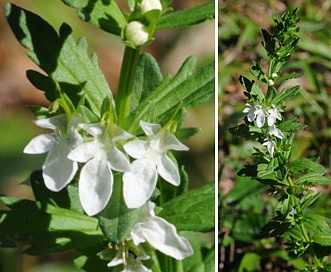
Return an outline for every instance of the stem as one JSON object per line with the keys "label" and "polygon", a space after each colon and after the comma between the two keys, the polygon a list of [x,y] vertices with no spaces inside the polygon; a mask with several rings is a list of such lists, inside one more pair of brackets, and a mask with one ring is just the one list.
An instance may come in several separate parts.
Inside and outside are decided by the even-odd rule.
{"label": "stem", "polygon": [[117,93],[116,102],[116,111],[118,118],[118,123],[121,123],[130,113],[130,107],[133,84],[134,78],[139,56],[139,49],[134,49],[127,46],[125,49],[120,75]]}
{"label": "stem", "polygon": [[[312,246],[311,245],[312,241],[308,234],[305,226],[302,221],[301,223],[300,221],[300,226],[299,224],[302,233],[305,239],[305,243],[306,241],[309,245],[308,248],[309,252],[313,259],[313,263],[318,267],[316,268],[323,268],[323,265],[317,257],[315,252]],[[296,193],[294,187],[293,181],[292,181],[291,177],[288,177],[287,179],[289,183],[289,185],[291,189],[291,193]],[[300,213],[302,213],[301,209],[300,208]]]}

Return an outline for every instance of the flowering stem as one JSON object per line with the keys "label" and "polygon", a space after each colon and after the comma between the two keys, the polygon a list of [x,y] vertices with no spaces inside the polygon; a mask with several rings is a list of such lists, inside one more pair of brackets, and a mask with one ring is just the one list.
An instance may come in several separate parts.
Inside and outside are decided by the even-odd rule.
{"label": "flowering stem", "polygon": [[118,118],[119,123],[125,119],[129,115],[130,111],[130,106],[132,90],[135,73],[138,62],[139,54],[139,49],[134,49],[130,47],[126,46],[123,59],[120,75],[118,87],[117,91],[116,104],[116,110]]}

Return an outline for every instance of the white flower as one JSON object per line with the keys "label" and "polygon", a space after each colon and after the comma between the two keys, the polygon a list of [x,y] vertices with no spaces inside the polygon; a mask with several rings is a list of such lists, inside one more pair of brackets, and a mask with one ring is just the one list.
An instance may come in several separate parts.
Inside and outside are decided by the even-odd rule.
{"label": "white flower", "polygon": [[149,37],[149,34],[147,29],[145,25],[138,21],[132,21],[128,23],[125,30],[125,35],[128,41],[129,41],[135,45],[136,46],[140,46],[144,44],[148,41]]}
{"label": "white flower", "polygon": [[270,127],[269,134],[275,136],[280,139],[283,139],[285,137],[283,133],[277,128],[275,127],[277,126],[273,125]]}
{"label": "white flower", "polygon": [[276,146],[275,140],[274,142],[271,138],[267,138],[263,141],[266,141],[262,144],[265,146],[266,146],[271,158],[273,158],[274,150],[275,144]]}
{"label": "white flower", "polygon": [[265,123],[265,119],[268,115],[267,111],[266,111],[262,105],[255,105],[255,109],[254,113],[256,117],[256,123],[259,128],[263,127]]}
{"label": "white flower", "polygon": [[256,123],[259,128],[263,127],[265,123],[265,119],[268,115],[267,111],[266,111],[262,105],[255,105],[251,103],[246,103],[246,108],[242,111],[245,113],[247,113],[247,118],[249,122],[253,122],[256,118]]}
{"label": "white flower", "polygon": [[143,14],[144,14],[152,10],[157,10],[162,11],[162,6],[159,0],[142,0],[141,5],[141,9]]}
{"label": "white flower", "polygon": [[53,130],[54,132],[50,134],[43,134],[33,138],[25,148],[23,152],[27,154],[40,154],[48,152],[47,156],[43,164],[42,171],[43,169],[43,178],[46,186],[49,190],[57,192],[63,189],[66,185],[70,183],[78,169],[78,164],[68,159],[67,157],[70,152],[83,141],[82,136],[77,132],[76,128],[80,120],[80,117],[75,117],[70,120],[69,124],[67,124],[67,120],[64,114],[59,115],[46,119],[41,119],[34,122],[37,126],[47,129]]}
{"label": "white flower", "polygon": [[144,249],[140,248],[140,253],[142,253],[138,256],[135,256],[135,255],[129,252],[125,252],[125,247],[121,247],[116,254],[114,258],[111,262],[108,263],[108,267],[114,267],[119,265],[122,264],[124,265],[124,270],[121,271],[124,272],[151,272],[153,271],[147,268],[142,264],[141,260],[146,260],[150,258],[143,250]]}
{"label": "white flower", "polygon": [[171,224],[162,218],[155,216],[154,210],[155,204],[149,201],[142,209],[139,220],[132,230],[131,233],[131,237],[135,246],[146,241],[152,246],[163,253],[172,257],[178,260],[181,260],[193,254],[193,250],[190,244],[187,239],[178,235],[175,226]]}
{"label": "white flower", "polygon": [[249,122],[253,122],[254,121],[256,117],[255,113],[255,109],[254,105],[253,105],[250,103],[246,103],[246,107],[243,111],[243,113],[247,113],[247,118]]}
{"label": "white flower", "polygon": [[68,157],[71,160],[83,163],[87,162],[83,167],[80,174],[79,185],[79,195],[82,206],[86,213],[91,216],[100,212],[106,205],[111,197],[113,185],[113,177],[112,170],[120,171],[122,172],[131,170],[129,161],[123,153],[116,148],[116,142],[122,140],[127,139],[132,137],[132,135],[126,132],[119,127],[115,125],[111,128],[112,132],[112,137],[110,137],[108,129],[107,130],[99,124],[84,124],[80,126],[95,138],[93,142],[86,142],[80,145],[71,152]]}
{"label": "white flower", "polygon": [[173,135],[165,132],[159,124],[153,124],[140,121],[140,124],[145,133],[148,137],[148,141],[138,140],[132,141],[124,145],[125,151],[132,157],[136,159],[132,164],[130,172],[124,173],[123,178],[124,185],[123,186],[124,198],[126,203],[129,208],[138,208],[147,202],[155,190],[158,174],[164,179],[177,187],[180,183],[180,177],[178,167],[167,155],[167,150],[188,150],[188,147],[179,142],[177,138]]}
{"label": "white flower", "polygon": [[277,118],[278,120],[282,120],[281,112],[285,112],[282,109],[274,105],[272,105],[272,108],[268,109],[268,118],[267,116],[268,122],[268,126],[273,126],[276,122]]}

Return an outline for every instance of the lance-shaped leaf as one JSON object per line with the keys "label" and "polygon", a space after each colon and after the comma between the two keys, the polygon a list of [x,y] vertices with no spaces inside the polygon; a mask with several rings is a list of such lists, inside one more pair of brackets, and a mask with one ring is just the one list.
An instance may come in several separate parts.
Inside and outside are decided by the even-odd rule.
{"label": "lance-shaped leaf", "polygon": [[113,191],[112,196],[108,204],[104,210],[99,214],[99,220],[100,226],[103,232],[109,241],[116,243],[119,243],[130,237],[130,233],[132,229],[136,223],[140,214],[140,208],[136,209],[131,209],[127,208],[123,198],[122,191],[122,182],[120,174],[114,174],[114,180]]}
{"label": "lance-shaped leaf", "polygon": [[188,26],[200,23],[208,19],[213,19],[215,16],[215,1],[210,1],[210,2],[191,8],[185,10],[174,12],[161,16],[156,25],[156,29],[166,29],[177,28],[181,27]]}
{"label": "lance-shaped leaf", "polygon": [[[138,124],[140,120],[146,120],[151,109],[151,105],[153,105],[154,115],[156,122],[160,123],[170,117],[174,110],[177,109],[179,102],[181,106],[189,109],[199,104],[213,99],[215,90],[214,77],[215,76],[214,69],[214,62],[210,63],[202,67],[194,74],[194,69],[196,65],[196,59],[193,57],[189,57],[184,63],[178,73],[172,78],[169,76],[164,78],[161,84],[143,100],[137,108],[135,112],[133,112],[126,122],[132,124]],[[136,126],[130,130],[133,131],[138,128]]]}
{"label": "lance-shaped leaf", "polygon": [[22,200],[9,197],[1,197],[2,202],[11,210],[2,210],[0,217],[0,244],[3,246],[9,246],[13,247],[23,244],[29,246],[25,253],[35,255],[39,255],[65,251],[90,246],[104,241],[105,237],[99,228],[97,219],[74,211],[60,208],[44,203],[27,200]]}
{"label": "lance-shaped leaf", "polygon": [[139,56],[138,65],[136,70],[133,88],[133,92],[131,100],[131,109],[133,110],[139,105],[139,101],[143,100],[162,82],[163,78],[162,74],[158,65],[156,61],[153,56],[147,53],[144,53]]}
{"label": "lance-shaped leaf", "polygon": [[113,0],[62,0],[62,2],[71,7],[76,8],[80,18],[84,21],[88,22],[97,27],[107,32],[111,33],[115,35],[120,36],[123,29],[127,23],[123,13],[122,12],[117,3]]}
{"label": "lance-shaped leaf", "polygon": [[158,216],[162,217],[171,223],[175,225],[178,231],[193,231],[206,232],[214,230],[215,223],[214,219],[215,213],[215,186],[212,182],[211,184],[205,185],[197,189],[195,189],[175,198],[168,202],[163,206],[161,211]]}
{"label": "lance-shaped leaf", "polygon": [[40,17],[30,12],[12,4],[7,4],[5,11],[8,22],[17,39],[28,51],[28,55],[34,63],[35,63],[50,76],[44,76],[37,72],[33,72],[29,71],[28,76],[32,83],[38,88],[46,92],[46,97],[52,101],[57,96],[55,88],[61,88],[76,105],[84,93],[91,108],[94,112],[99,112],[103,99],[111,94],[109,87],[98,65],[96,55],[90,57],[88,53],[86,40],[82,38],[76,43],[71,34],[72,30],[69,26],[64,24],[61,26],[59,34],[44,20]]}

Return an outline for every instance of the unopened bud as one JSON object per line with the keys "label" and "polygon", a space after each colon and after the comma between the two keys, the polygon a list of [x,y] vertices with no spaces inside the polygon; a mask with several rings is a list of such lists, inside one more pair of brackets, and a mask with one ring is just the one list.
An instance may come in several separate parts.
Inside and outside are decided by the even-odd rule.
{"label": "unopened bud", "polygon": [[272,73],[271,77],[273,78],[277,78],[278,76],[278,74],[276,73]]}
{"label": "unopened bud", "polygon": [[143,14],[144,14],[152,10],[158,10],[162,11],[162,6],[159,0],[142,0],[141,5],[141,9]]}
{"label": "unopened bud", "polygon": [[136,46],[140,46],[144,44],[148,41],[149,37],[149,35],[146,27],[145,26],[145,25],[138,21],[132,21],[127,24],[125,31],[125,35],[127,39],[128,40]]}
{"label": "unopened bud", "polygon": [[271,86],[273,86],[275,84],[273,80],[271,79],[268,80],[268,85]]}

